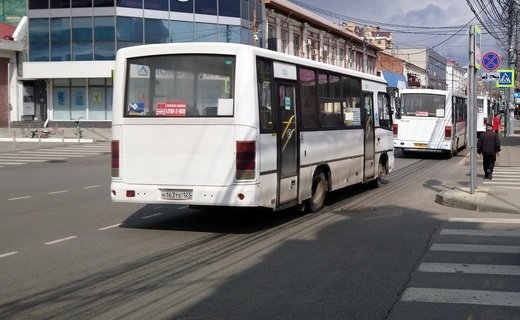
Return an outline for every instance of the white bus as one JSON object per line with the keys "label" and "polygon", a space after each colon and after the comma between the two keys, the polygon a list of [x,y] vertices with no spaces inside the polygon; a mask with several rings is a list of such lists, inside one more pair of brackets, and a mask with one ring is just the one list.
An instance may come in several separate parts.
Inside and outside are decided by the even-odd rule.
{"label": "white bus", "polygon": [[493,114],[492,105],[490,97],[486,96],[482,96],[478,95],[477,98],[477,122],[476,126],[477,130],[477,136],[479,136],[482,132],[486,131],[486,124],[488,123],[492,124],[493,118]]}
{"label": "white bus", "polygon": [[399,91],[399,105],[393,126],[394,134],[394,149],[404,151],[442,151],[455,156],[460,149],[465,147],[467,142],[467,98],[463,95],[444,90],[428,89],[404,89]]}
{"label": "white bus", "polygon": [[216,43],[147,44],[123,49],[117,53],[114,86],[111,199],[116,202],[181,204],[196,206],[221,206],[262,207],[278,210],[290,207],[319,211],[324,205],[326,193],[357,183],[379,184],[380,178],[394,168],[393,143],[389,97],[386,93],[386,83],[382,78],[248,45]]}

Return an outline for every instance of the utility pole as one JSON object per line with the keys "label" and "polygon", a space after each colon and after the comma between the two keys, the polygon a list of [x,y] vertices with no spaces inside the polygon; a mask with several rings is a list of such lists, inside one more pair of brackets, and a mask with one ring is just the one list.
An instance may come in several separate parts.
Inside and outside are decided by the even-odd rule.
{"label": "utility pole", "polygon": [[477,26],[470,26],[469,43],[469,54],[468,79],[468,114],[470,157],[470,194],[474,194],[476,185],[476,143],[477,145],[476,136],[476,94],[475,75],[477,70],[480,66],[480,55],[481,37],[480,28]]}
{"label": "utility pole", "polygon": [[[508,49],[508,69],[513,71],[515,74],[515,45],[513,41],[514,34],[516,30],[516,12],[515,8],[516,2],[515,0],[509,0],[508,7]],[[508,88],[507,87],[506,96],[506,107],[504,111],[504,137],[508,134],[513,134],[511,118],[513,117],[512,112],[515,101],[514,92],[514,88]]]}

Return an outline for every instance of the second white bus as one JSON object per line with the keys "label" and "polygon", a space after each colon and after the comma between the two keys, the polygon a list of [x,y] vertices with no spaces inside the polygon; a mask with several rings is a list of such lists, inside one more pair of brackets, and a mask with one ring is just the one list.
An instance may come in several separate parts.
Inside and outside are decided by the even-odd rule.
{"label": "second white bus", "polygon": [[294,206],[315,212],[323,208],[327,192],[358,183],[378,184],[382,176],[392,171],[394,166],[392,125],[390,98],[386,91],[387,84],[382,78],[248,45],[215,43],[183,43],[138,46],[121,49],[117,55],[114,86],[111,196],[113,201],[119,202],[176,204],[202,206],[262,207],[278,210]]}
{"label": "second white bus", "polygon": [[466,147],[467,141],[467,96],[445,90],[427,89],[404,89],[399,91],[399,105],[395,115],[395,120],[393,125],[394,133],[394,146],[396,150],[409,151],[440,151],[452,155],[456,155],[460,149]]}
{"label": "second white bus", "polygon": [[491,101],[490,97],[486,96],[482,96],[478,95],[477,98],[477,122],[476,126],[477,132],[477,136],[481,134],[482,132],[486,131],[486,124],[488,123],[492,124],[493,118],[493,113]]}

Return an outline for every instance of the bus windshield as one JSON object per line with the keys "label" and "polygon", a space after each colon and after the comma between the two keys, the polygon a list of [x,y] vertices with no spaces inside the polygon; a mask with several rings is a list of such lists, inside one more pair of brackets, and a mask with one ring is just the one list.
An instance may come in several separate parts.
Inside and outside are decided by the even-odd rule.
{"label": "bus windshield", "polygon": [[401,111],[403,116],[435,117],[444,117],[445,113],[445,96],[441,95],[418,93],[410,93],[408,94],[403,94],[401,97]]}
{"label": "bus windshield", "polygon": [[235,65],[235,56],[193,54],[185,55],[168,55],[150,56],[128,59],[126,74],[125,103],[125,117],[210,117],[233,116],[233,96]]}

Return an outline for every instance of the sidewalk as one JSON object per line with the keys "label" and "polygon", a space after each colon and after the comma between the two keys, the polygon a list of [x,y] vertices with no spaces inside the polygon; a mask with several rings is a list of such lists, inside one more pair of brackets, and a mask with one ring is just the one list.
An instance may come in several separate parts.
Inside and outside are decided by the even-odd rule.
{"label": "sidewalk", "polygon": [[98,142],[109,142],[111,139],[111,128],[82,128],[82,137],[78,139],[75,128],[46,128],[45,131],[41,128],[36,128],[38,131],[33,134],[32,130],[25,128],[0,128],[0,152],[40,148],[44,146],[46,147],[75,144],[88,144]]}
{"label": "sidewalk", "polygon": [[[435,200],[438,203],[447,206],[484,212],[489,212],[512,213],[520,214],[520,196],[519,198],[520,189],[510,188],[504,187],[500,188],[495,186],[486,186],[482,184],[482,180],[478,178],[473,195],[468,187],[456,187],[450,190],[443,191],[438,193]],[[502,150],[497,158],[496,167],[520,167],[520,120],[514,120],[512,125],[515,133],[505,136],[500,132],[501,148]],[[477,174],[482,171],[482,161],[478,162],[476,166]],[[466,162],[469,167],[469,153]]]}
{"label": "sidewalk", "polygon": [[9,145],[19,147],[26,146],[27,149],[31,146],[42,144],[59,144],[88,143],[92,143],[100,141],[110,141],[112,134],[111,128],[82,128],[82,136],[78,139],[76,128],[35,128],[31,129],[25,128],[0,128],[0,143],[2,146],[0,148],[4,148]]}

